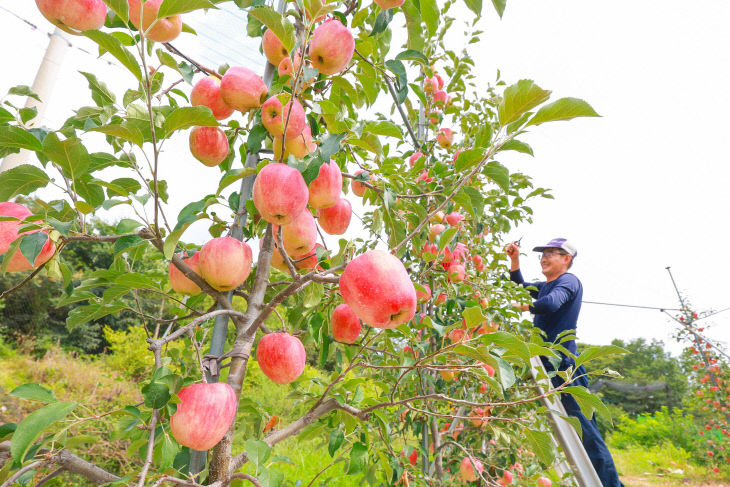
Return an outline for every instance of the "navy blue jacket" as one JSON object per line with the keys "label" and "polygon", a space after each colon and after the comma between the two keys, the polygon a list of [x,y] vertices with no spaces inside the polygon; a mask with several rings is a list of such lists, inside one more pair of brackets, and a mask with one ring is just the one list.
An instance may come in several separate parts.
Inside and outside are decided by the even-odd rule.
{"label": "navy blue jacket", "polygon": [[[565,273],[549,283],[544,281],[529,283],[525,282],[519,269],[510,273],[510,280],[525,287],[530,286],[536,287],[538,291],[532,290],[528,291],[535,300],[529,310],[534,314],[534,325],[546,333],[548,341],[555,342],[558,335],[567,330],[576,330],[578,318],[581,306],[583,289],[580,280],[572,273]],[[577,354],[576,344],[573,339],[562,344],[573,354]]]}

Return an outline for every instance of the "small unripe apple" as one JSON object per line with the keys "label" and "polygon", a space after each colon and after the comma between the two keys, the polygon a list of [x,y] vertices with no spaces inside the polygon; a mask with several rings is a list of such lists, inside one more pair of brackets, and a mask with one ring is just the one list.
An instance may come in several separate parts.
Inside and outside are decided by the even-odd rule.
{"label": "small unripe apple", "polygon": [[197,82],[193,88],[190,97],[191,104],[195,106],[201,105],[210,108],[215,118],[219,120],[225,119],[232,115],[234,109],[226,104],[223,100],[220,86],[221,82],[219,78],[212,76],[206,76]]}
{"label": "small unripe apple", "polygon": [[266,166],[258,173],[253,186],[253,203],[264,219],[273,224],[286,225],[290,223],[306,208],[309,192],[303,177],[298,170],[285,164],[277,163],[271,163]]}
{"label": "small unripe apple", "polygon": [[161,42],[169,42],[177,38],[182,31],[182,17],[179,15],[174,15],[158,19],[158,12],[163,0],[146,0],[142,6],[139,0],[128,0],[129,10],[129,19],[134,26],[146,35],[144,36],[152,41]]}
{"label": "small unripe apple", "polygon": [[350,224],[352,213],[352,207],[349,201],[341,197],[336,205],[330,207],[318,210],[318,222],[323,231],[330,235],[341,235],[345,233]]}
{"label": "small unripe apple", "polygon": [[429,239],[430,241],[434,241],[437,235],[444,231],[446,227],[442,224],[434,224],[429,227]]}
{"label": "small unripe apple", "polygon": [[[55,244],[48,238],[32,265],[18,247],[6,267],[6,272],[15,272],[24,271],[36,268],[46,262],[54,255],[56,248]],[[29,224],[16,220],[7,220],[5,221],[0,221],[0,255],[5,254],[9,249],[13,241],[22,236],[39,232],[41,230],[32,230],[27,232],[19,233],[19,229]],[[0,205],[0,216],[10,217],[14,217],[22,220],[32,215],[31,211],[23,205],[12,202],[2,202]],[[44,230],[42,233],[47,234]]]}
{"label": "small unripe apple", "polygon": [[251,272],[252,258],[252,251],[247,244],[232,237],[218,237],[207,242],[201,249],[199,258],[201,275],[213,288],[219,291],[230,291],[241,285],[247,278]]}
{"label": "small unripe apple", "polygon": [[340,290],[345,302],[364,323],[377,328],[394,328],[411,320],[416,312],[416,291],[401,260],[386,251],[380,250],[371,250],[360,255],[348,263],[340,279]]}
{"label": "small unripe apple", "polygon": [[289,384],[298,378],[304,370],[306,358],[306,352],[302,343],[298,338],[283,332],[270,333],[261,338],[256,349],[256,359],[263,373],[271,380],[279,384]]}
{"label": "small unripe apple", "polygon": [[229,142],[224,132],[218,127],[201,126],[193,128],[190,133],[189,140],[190,149],[193,156],[205,165],[209,167],[214,167],[220,164],[227,157],[229,150]]}
{"label": "small unripe apple", "polygon": [[335,161],[332,160],[328,163],[323,163],[320,167],[318,175],[309,185],[309,206],[316,209],[331,207],[339,202],[342,188],[342,176],[340,168]]}
{"label": "small unripe apple", "polygon": [[[193,296],[200,294],[201,290],[193,281],[189,279],[171,262],[170,262],[168,267],[170,284],[174,291],[183,294]],[[199,257],[200,253],[196,251],[191,257],[185,258],[182,261],[189,266],[196,274],[200,275]]]}
{"label": "small unripe apple", "polygon": [[237,406],[237,400],[234,390],[226,382],[193,384],[182,388],[177,394],[180,399],[176,411],[170,418],[170,430],[177,442],[194,450],[205,451],[210,449],[219,443],[230,427],[235,418]]}
{"label": "small unripe apple", "polygon": [[[309,254],[314,247],[317,239],[317,229],[315,220],[311,212],[306,208],[288,224],[282,226],[282,236],[284,249],[291,258],[296,260]],[[277,238],[279,226],[274,224],[273,230],[275,239]]]}
{"label": "small unripe apple", "polygon": [[433,93],[438,90],[438,86],[437,81],[435,78],[424,78],[423,87],[423,91],[426,93]]}
{"label": "small unripe apple", "polygon": [[265,100],[267,95],[268,89],[261,77],[251,70],[244,67],[236,66],[228,69],[221,80],[221,94],[224,101],[228,106],[245,113],[251,109],[260,107]]}
{"label": "small unripe apple", "polygon": [[446,149],[450,148],[453,144],[455,134],[451,129],[445,128],[441,128],[437,134],[437,142],[439,146]]}
{"label": "small unripe apple", "polygon": [[436,223],[440,223],[443,221],[444,217],[444,212],[442,211],[437,211],[430,219],[430,221]]}
{"label": "small unripe apple", "polygon": [[73,34],[77,34],[83,31],[95,29],[100,29],[104,24],[107,12],[107,5],[101,0],[36,0],[37,7],[46,19],[66,32]]}
{"label": "small unripe apple", "polygon": [[284,127],[286,124],[286,138],[288,139],[296,137],[302,133],[306,125],[306,119],[304,110],[300,102],[295,98],[282,106],[281,101],[278,96],[273,96],[263,103],[261,115],[262,123],[269,133],[274,136],[282,136],[284,133]]}
{"label": "small unripe apple", "polygon": [[340,304],[335,309],[332,315],[331,326],[334,339],[339,342],[351,344],[356,342],[359,336],[362,327],[359,319],[346,304]]}
{"label": "small unripe apple", "polygon": [[278,66],[283,59],[289,56],[289,53],[275,33],[268,28],[263,35],[262,46],[265,55],[269,62],[274,66]]}
{"label": "small unripe apple", "polygon": [[320,73],[328,75],[339,73],[345,69],[349,63],[353,55],[355,47],[354,39],[352,33],[337,19],[331,18],[316,28],[309,45],[309,54],[313,67],[317,69]]}
{"label": "small unripe apple", "polygon": [[417,301],[419,302],[423,302],[427,301],[432,298],[431,297],[432,293],[431,292],[430,286],[429,286],[425,284],[421,286],[425,289],[425,291],[421,291],[417,289],[416,290]]}
{"label": "small unripe apple", "polygon": [[478,479],[480,474],[483,470],[483,466],[481,462],[475,459],[470,459],[469,457],[465,457],[462,461],[460,465],[459,470],[461,478],[465,481],[474,481]]}
{"label": "small unripe apple", "polygon": [[540,476],[537,481],[537,485],[540,487],[551,487],[552,485],[552,481],[546,477],[544,476]]}

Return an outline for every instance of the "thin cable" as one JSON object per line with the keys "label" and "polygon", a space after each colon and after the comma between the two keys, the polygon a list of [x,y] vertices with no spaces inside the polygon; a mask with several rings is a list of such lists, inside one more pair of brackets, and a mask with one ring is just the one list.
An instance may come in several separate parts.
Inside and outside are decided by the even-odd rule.
{"label": "thin cable", "polygon": [[636,308],[657,310],[662,311],[668,310],[672,310],[681,311],[681,308],[658,307],[635,305],[624,304],[612,303],[600,302],[586,301],[582,301],[582,303],[589,304],[607,305],[608,306],[625,307]]}
{"label": "thin cable", "polygon": [[729,307],[716,311],[698,318],[693,321],[698,321],[718,314],[726,311],[730,310],[730,307]]}

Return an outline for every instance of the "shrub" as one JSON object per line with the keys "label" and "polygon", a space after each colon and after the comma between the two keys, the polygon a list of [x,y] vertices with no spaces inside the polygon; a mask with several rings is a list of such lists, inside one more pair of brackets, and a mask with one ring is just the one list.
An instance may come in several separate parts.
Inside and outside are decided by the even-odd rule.
{"label": "shrub", "polygon": [[665,406],[651,415],[638,415],[634,420],[627,415],[622,415],[611,438],[612,445],[618,448],[625,449],[635,445],[650,448],[664,444],[670,444],[690,452],[696,451],[699,447],[696,435],[697,428],[694,422],[694,415],[686,414],[680,408],[673,408],[671,412]]}

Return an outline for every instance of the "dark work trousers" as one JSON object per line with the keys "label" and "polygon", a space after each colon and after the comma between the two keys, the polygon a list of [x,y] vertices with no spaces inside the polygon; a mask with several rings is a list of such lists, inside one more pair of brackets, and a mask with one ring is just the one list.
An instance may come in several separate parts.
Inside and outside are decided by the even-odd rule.
{"label": "dark work trousers", "polygon": [[[568,415],[578,418],[582,428],[582,443],[604,487],[624,487],[620,481],[611,455],[599,431],[594,418],[588,419],[582,413],[578,404],[571,394],[561,394],[561,401]],[[588,380],[582,364],[575,373],[576,378],[570,385],[588,387]],[[558,387],[564,383],[564,379],[556,375],[551,380],[554,387]],[[547,360],[542,360],[548,370],[554,370]]]}

